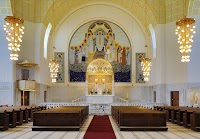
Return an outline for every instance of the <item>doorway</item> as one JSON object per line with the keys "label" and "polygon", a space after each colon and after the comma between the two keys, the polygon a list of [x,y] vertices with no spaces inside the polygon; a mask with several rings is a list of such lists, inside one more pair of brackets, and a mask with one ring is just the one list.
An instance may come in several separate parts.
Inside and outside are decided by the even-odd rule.
{"label": "doorway", "polygon": [[46,102],[46,91],[44,91],[44,102]]}
{"label": "doorway", "polygon": [[179,106],[179,91],[171,91],[171,106]]}
{"label": "doorway", "polygon": [[156,91],[154,91],[154,102],[156,102]]}
{"label": "doorway", "polygon": [[[29,91],[24,91],[24,104],[25,106],[29,106],[29,102],[30,98]],[[21,91],[21,106],[23,106],[23,91]]]}

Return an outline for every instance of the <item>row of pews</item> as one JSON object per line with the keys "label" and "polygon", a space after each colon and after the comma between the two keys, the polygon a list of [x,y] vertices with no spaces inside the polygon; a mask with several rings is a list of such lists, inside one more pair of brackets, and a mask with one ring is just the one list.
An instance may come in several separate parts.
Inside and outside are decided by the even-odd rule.
{"label": "row of pews", "polygon": [[14,127],[22,125],[24,123],[28,123],[28,121],[33,121],[33,112],[34,112],[46,109],[46,106],[36,106],[32,107],[28,106],[13,106],[1,105],[0,108],[0,130],[2,131],[7,130],[10,126],[10,128],[14,128]]}
{"label": "row of pews", "polygon": [[89,106],[61,106],[59,107],[50,109],[42,111],[34,112],[33,117],[33,124],[32,131],[78,131],[88,116],[89,112]]}
{"label": "row of pews", "polygon": [[155,106],[154,109],[157,110],[162,111],[166,113],[166,120],[169,122],[171,122],[178,125],[183,126],[186,128],[189,128],[195,131],[200,131],[200,108],[197,108],[185,106]]}
{"label": "row of pews", "polygon": [[164,112],[162,112],[145,108],[141,107],[131,106],[112,106],[111,109],[111,114],[118,126],[121,131],[167,131],[168,129],[166,125],[166,116]]}

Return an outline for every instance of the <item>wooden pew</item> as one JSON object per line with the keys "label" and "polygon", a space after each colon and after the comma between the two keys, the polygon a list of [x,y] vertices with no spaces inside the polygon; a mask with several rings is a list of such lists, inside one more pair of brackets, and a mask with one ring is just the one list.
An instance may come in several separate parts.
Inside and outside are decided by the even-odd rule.
{"label": "wooden pew", "polygon": [[186,112],[184,113],[183,114],[183,126],[187,128],[190,128],[191,126],[191,122],[190,124],[191,119],[190,121],[191,115],[192,115],[194,111],[195,112],[199,113],[200,111],[200,109],[198,108],[192,108],[184,111]]}
{"label": "wooden pew", "polygon": [[[9,127],[13,128],[16,127],[17,117],[17,115],[15,111],[13,110],[15,109],[6,109],[6,111],[9,117]],[[5,111],[5,109],[1,108],[0,107],[0,111]]]}
{"label": "wooden pew", "polygon": [[[74,106],[76,107],[72,106],[73,107],[65,106],[59,106],[61,107],[54,108],[53,111],[63,109],[67,109],[72,108],[73,110],[78,109],[80,109],[81,117],[80,116],[81,120],[81,122],[82,124],[87,117],[88,117],[89,113],[89,106]],[[50,111],[53,109],[48,110]]]}
{"label": "wooden pew", "polygon": [[168,122],[172,121],[172,117],[171,114],[172,112],[171,111],[173,110],[174,106],[157,106],[156,110],[162,111],[165,112],[166,116],[166,121]]}
{"label": "wooden pew", "polygon": [[33,124],[32,131],[63,131],[67,130],[71,131],[75,131],[79,130],[81,126],[85,120],[88,115],[89,109],[89,107],[87,106],[63,106],[57,108],[39,111],[33,113]]}
{"label": "wooden pew", "polygon": [[3,131],[8,129],[9,127],[9,116],[6,111],[0,111],[0,130]]}
{"label": "wooden pew", "polygon": [[193,111],[194,112],[190,115],[190,119],[191,129],[195,131],[200,131],[200,111],[197,112]]}
{"label": "wooden pew", "polygon": [[[19,125],[22,125],[22,123],[28,123],[28,112],[27,107],[29,106],[10,106],[6,108],[17,110],[15,111],[19,110],[22,111],[18,113],[18,118],[22,118],[22,122],[21,124],[21,119],[17,119],[20,121]],[[21,115],[22,112],[22,117]]]}
{"label": "wooden pew", "polygon": [[144,108],[135,107],[117,106],[112,106],[113,111],[112,114],[114,115],[112,115],[117,123],[120,129],[120,130],[124,131],[128,130],[129,131],[167,131],[168,128],[166,126],[166,116],[164,112],[157,111],[155,110],[151,110]]}
{"label": "wooden pew", "polygon": [[[173,108],[172,106],[171,113],[171,122],[173,123],[177,123],[177,125],[181,125],[181,124],[183,120],[182,120],[183,111],[185,110],[189,108],[190,107],[182,106],[174,106]],[[184,110],[182,111],[180,110]]]}
{"label": "wooden pew", "polygon": [[183,124],[183,116],[185,112],[185,110],[198,110],[198,109],[191,107],[180,107],[177,112],[176,114],[177,120],[177,125],[178,125],[182,126]]}

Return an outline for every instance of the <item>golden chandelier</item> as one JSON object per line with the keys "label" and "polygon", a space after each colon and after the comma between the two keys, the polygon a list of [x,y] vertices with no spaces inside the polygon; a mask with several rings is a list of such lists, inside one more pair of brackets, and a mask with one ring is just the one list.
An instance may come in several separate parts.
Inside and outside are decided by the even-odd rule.
{"label": "golden chandelier", "polygon": [[142,58],[141,63],[143,73],[144,79],[144,81],[149,81],[149,77],[151,68],[150,69],[151,65],[151,59],[147,57],[148,51],[148,47],[146,44],[145,48],[146,46],[146,57]]}
{"label": "golden chandelier", "polygon": [[190,57],[189,54],[191,51],[191,46],[192,48],[191,42],[193,42],[193,34],[196,33],[195,30],[195,26],[193,24],[195,23],[195,19],[193,18],[188,18],[184,17],[184,18],[176,22],[177,27],[175,31],[175,34],[179,35],[178,36],[178,42],[180,45],[180,47],[179,47],[181,54],[182,52],[181,62],[188,62],[190,61]]}
{"label": "golden chandelier", "polygon": [[[50,60],[49,64],[50,72],[50,76],[52,79],[52,83],[55,83],[56,82],[57,72],[58,72],[59,64],[57,60],[53,59],[51,60]],[[55,30],[54,28],[53,37],[53,43],[55,43]],[[52,17],[55,17],[54,12],[54,0],[53,1],[53,14],[54,16]],[[55,25],[55,20],[53,20],[54,25],[53,23],[54,27]],[[54,56],[54,50],[53,52],[53,58]],[[55,47],[52,48],[55,49]]]}
{"label": "golden chandelier", "polygon": [[18,51],[20,51],[20,45],[21,47],[20,43],[22,42],[22,36],[24,33],[24,28],[23,24],[24,20],[17,18],[13,16],[5,16],[7,17],[3,20],[5,20],[4,29],[6,32],[6,38],[8,41],[8,48],[11,52],[10,55],[10,59],[13,60],[18,60]]}
{"label": "golden chandelier", "polygon": [[52,82],[55,83],[56,82],[57,72],[58,72],[59,64],[57,61],[58,60],[50,60],[49,64],[50,70],[50,77],[52,78]]}

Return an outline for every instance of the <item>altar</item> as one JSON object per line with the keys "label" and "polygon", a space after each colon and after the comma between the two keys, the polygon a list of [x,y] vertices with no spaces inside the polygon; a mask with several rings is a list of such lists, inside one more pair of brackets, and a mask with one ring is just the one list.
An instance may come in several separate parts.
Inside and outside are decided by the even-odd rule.
{"label": "altar", "polygon": [[114,95],[86,95],[86,101],[88,105],[89,103],[89,112],[90,114],[99,115],[110,115],[111,113],[111,105],[114,101]]}
{"label": "altar", "polygon": [[114,75],[112,65],[107,60],[100,58],[98,58],[89,63],[89,64],[87,68],[86,77],[86,95],[91,95],[91,97],[95,99],[98,103],[98,99],[103,99],[102,96],[105,96],[105,98],[112,98],[114,94]]}
{"label": "altar", "polygon": [[110,104],[114,102],[114,95],[86,95],[86,102],[90,104]]}
{"label": "altar", "polygon": [[111,104],[114,103],[114,74],[112,66],[109,62],[110,61],[101,58],[97,58],[90,62],[87,68],[86,77],[86,101],[89,105],[89,108],[90,114],[101,115],[107,115],[111,114]]}

